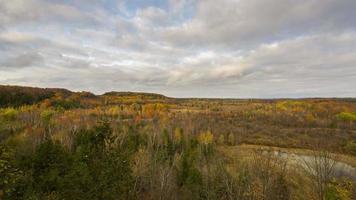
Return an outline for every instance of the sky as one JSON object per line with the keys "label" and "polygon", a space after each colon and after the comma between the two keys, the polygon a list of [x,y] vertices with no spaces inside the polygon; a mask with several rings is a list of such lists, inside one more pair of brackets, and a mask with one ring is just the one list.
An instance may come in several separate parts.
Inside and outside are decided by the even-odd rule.
{"label": "sky", "polygon": [[110,91],[135,91],[160,93],[172,97],[268,98],[335,97],[356,97],[356,0],[184,0],[10,0],[0,0],[0,84],[7,85],[66,88],[75,91],[89,91],[98,94]]}

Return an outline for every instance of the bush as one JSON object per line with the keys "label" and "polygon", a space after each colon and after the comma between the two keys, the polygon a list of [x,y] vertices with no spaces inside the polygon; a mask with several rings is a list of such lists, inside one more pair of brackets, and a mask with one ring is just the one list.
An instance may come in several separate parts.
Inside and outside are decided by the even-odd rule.
{"label": "bush", "polygon": [[348,153],[352,153],[350,154],[356,155],[356,141],[350,141],[346,144],[345,149],[347,152]]}
{"label": "bush", "polygon": [[45,110],[41,112],[41,117],[42,121],[46,124],[49,124],[51,120],[55,113],[55,111],[53,110]]}
{"label": "bush", "polygon": [[40,193],[44,193],[48,194],[60,190],[60,184],[64,176],[67,174],[70,167],[70,163],[69,154],[65,150],[63,146],[58,143],[54,142],[50,140],[48,140],[38,146],[38,147],[33,158],[33,178],[35,182],[36,188]]}
{"label": "bush", "polygon": [[191,186],[198,185],[202,184],[202,179],[201,175],[199,171],[195,166],[195,160],[194,153],[190,151],[184,151],[182,154],[178,169],[177,174],[178,185],[182,186],[185,185]]}
{"label": "bush", "polygon": [[15,193],[14,187],[19,181],[22,175],[22,171],[21,171],[15,167],[13,161],[13,156],[14,158],[13,152],[4,146],[0,145],[0,199],[7,198]]}
{"label": "bush", "polygon": [[7,109],[3,109],[1,113],[1,117],[6,121],[12,121],[16,120],[16,119],[18,115],[18,111],[16,109],[12,108],[5,108]]}
{"label": "bush", "polygon": [[92,129],[80,132],[75,139],[75,144],[72,151],[67,150],[64,145],[50,139],[47,139],[35,149],[34,153],[24,154],[20,156],[19,154],[12,154],[1,147],[0,150],[0,200],[5,192],[6,199],[106,199],[110,200],[119,199],[129,199],[133,193],[131,190],[133,187],[133,179],[130,164],[130,154],[128,150],[114,144],[112,140],[113,137],[111,128],[108,123],[103,122]]}
{"label": "bush", "polygon": [[338,120],[348,122],[356,121],[356,115],[355,113],[343,112],[342,112],[338,114],[337,113],[336,117]]}

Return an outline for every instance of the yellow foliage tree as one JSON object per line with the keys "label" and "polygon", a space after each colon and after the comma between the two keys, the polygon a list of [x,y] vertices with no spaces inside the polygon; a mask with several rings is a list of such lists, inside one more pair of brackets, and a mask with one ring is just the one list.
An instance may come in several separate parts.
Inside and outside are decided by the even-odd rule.
{"label": "yellow foliage tree", "polygon": [[12,108],[5,108],[7,109],[0,110],[0,116],[6,121],[14,121],[17,117],[19,113],[16,109]]}
{"label": "yellow foliage tree", "polygon": [[211,144],[213,141],[213,135],[210,130],[209,131],[200,133],[199,137],[198,138],[198,139],[200,143],[200,144],[207,145]]}
{"label": "yellow foliage tree", "polygon": [[174,141],[178,143],[181,141],[182,137],[182,129],[177,127],[176,129],[175,127],[174,136]]}

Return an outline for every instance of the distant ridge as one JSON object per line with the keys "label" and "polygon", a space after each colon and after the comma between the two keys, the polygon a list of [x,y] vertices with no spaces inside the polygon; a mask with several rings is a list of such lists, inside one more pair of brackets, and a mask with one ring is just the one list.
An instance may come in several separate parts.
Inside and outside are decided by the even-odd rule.
{"label": "distant ridge", "polygon": [[161,94],[152,93],[138,92],[128,92],[130,91],[124,92],[120,92],[113,91],[105,93],[101,96],[139,96],[152,98],[159,99],[166,99],[169,98]]}
{"label": "distant ridge", "polygon": [[73,92],[67,89],[61,88],[46,88],[34,87],[26,86],[8,85],[0,85],[0,91],[2,91],[6,90],[12,92],[20,92],[37,91],[41,91],[56,92],[60,92],[64,94],[69,94],[73,93]]}
{"label": "distant ridge", "polygon": [[4,85],[0,85],[0,107],[4,107],[13,106],[15,107],[23,105],[28,105],[36,103],[41,101],[45,99],[53,97],[56,94],[60,94],[64,96],[69,96],[74,93],[70,91],[70,90],[58,88],[42,88],[32,87],[16,86]]}
{"label": "distant ridge", "polygon": [[23,86],[7,85],[0,85],[0,107],[18,107],[24,105],[31,105],[53,97],[56,95],[59,95],[65,98],[69,97],[73,95],[82,98],[90,98],[113,97],[125,98],[124,97],[132,98],[136,97],[137,99],[146,100],[160,100],[180,101],[178,100],[187,101],[191,100],[206,101],[217,101],[221,100],[228,101],[240,101],[263,102],[271,102],[289,100],[298,100],[321,101],[330,101],[328,100],[351,102],[356,102],[356,98],[332,98],[334,97],[326,98],[315,97],[313,98],[272,98],[268,99],[258,98],[176,98],[168,97],[164,95],[155,93],[137,92],[132,92],[128,91],[122,92],[115,91],[107,92],[101,95],[96,95],[90,92],[74,92],[67,89],[59,88],[44,88]]}
{"label": "distant ridge", "polygon": [[140,92],[119,92],[113,91],[105,93],[102,95],[96,95],[92,93],[83,91],[84,92],[74,92],[67,89],[59,88],[43,88],[22,86],[6,85],[0,85],[0,107],[16,107],[24,105],[29,105],[34,104],[53,97],[56,95],[60,95],[66,98],[72,95],[77,95],[83,98],[98,98],[103,96],[122,97],[137,97],[143,99],[149,99],[164,100],[169,98],[160,94]]}

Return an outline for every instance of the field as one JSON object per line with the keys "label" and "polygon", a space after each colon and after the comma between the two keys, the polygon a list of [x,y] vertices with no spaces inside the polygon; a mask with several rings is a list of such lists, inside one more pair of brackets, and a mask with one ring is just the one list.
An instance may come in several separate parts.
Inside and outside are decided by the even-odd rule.
{"label": "field", "polygon": [[[355,199],[355,180],[349,177],[333,176],[333,161],[341,161],[356,168],[356,99],[186,99],[172,98],[157,94],[146,93],[114,92],[97,95],[87,92],[73,92],[63,89],[46,89],[10,86],[0,86],[0,199],[272,199]],[[281,149],[314,156],[315,162],[310,168],[319,170],[304,170],[301,166],[287,167],[286,161],[274,156],[273,149]]]}

